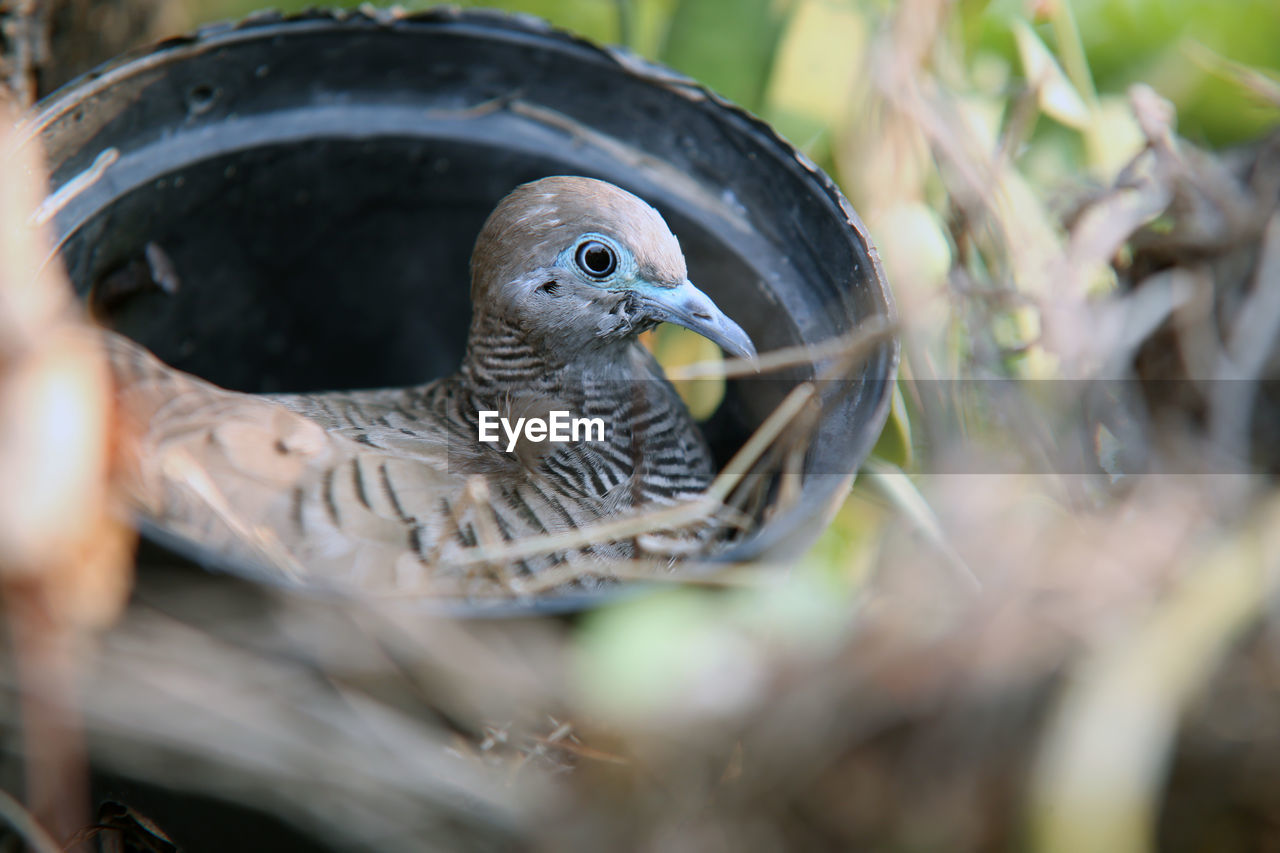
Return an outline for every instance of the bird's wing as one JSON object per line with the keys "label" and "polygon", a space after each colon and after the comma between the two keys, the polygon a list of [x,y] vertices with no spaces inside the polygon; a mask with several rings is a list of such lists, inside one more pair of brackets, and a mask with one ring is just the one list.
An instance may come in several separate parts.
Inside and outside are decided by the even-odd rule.
{"label": "bird's wing", "polygon": [[105,338],[116,383],[116,398],[121,420],[120,460],[125,488],[140,511],[163,528],[241,563],[270,568],[286,576],[306,580],[400,585],[419,577],[459,540],[454,509],[466,481],[426,458],[409,459],[325,430],[316,422],[267,399],[225,390],[166,366],[139,345],[109,332]]}
{"label": "bird's wing", "polygon": [[[404,413],[394,416],[398,391],[289,398],[286,402],[225,390],[170,367],[127,338],[105,333],[120,420],[119,465],[125,490],[141,514],[166,530],[246,568],[261,567],[286,580],[372,589],[393,589],[454,590],[489,592],[513,573],[537,573],[556,563],[624,559],[635,555],[637,541],[590,541],[552,552],[526,552],[507,566],[478,564],[477,548],[501,547],[532,536],[562,534],[635,509],[636,484],[629,477],[602,496],[583,495],[565,487],[562,476],[527,468],[519,455],[492,451],[481,462],[456,456],[442,425]],[[705,546],[706,536],[696,533],[676,536]]]}
{"label": "bird's wing", "polygon": [[431,386],[404,388],[317,393],[272,395],[270,399],[318,424],[328,433],[345,437],[368,447],[407,459],[418,460],[440,469],[459,472],[476,466],[465,464],[475,450],[475,436],[432,409],[426,402]]}

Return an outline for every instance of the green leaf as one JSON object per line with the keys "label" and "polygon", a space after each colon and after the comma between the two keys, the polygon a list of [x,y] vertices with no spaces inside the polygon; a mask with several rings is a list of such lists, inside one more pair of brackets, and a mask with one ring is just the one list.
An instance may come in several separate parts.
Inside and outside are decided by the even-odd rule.
{"label": "green leaf", "polygon": [[780,24],[786,9],[780,13],[774,0],[681,0],[673,13],[660,59],[747,109],[758,110],[761,106],[781,30]]}
{"label": "green leaf", "polygon": [[852,92],[858,71],[863,66],[869,26],[863,15],[851,6],[823,0],[799,0],[778,46],[766,93],[766,116],[782,134],[814,156],[810,143],[837,128],[850,108]]}
{"label": "green leaf", "polygon": [[1025,75],[1030,85],[1036,88],[1040,108],[1047,115],[1063,124],[1079,130],[1085,129],[1090,124],[1091,112],[1083,98],[1067,78],[1056,60],[1048,49],[1025,21],[1017,21],[1014,25],[1014,34]]}
{"label": "green leaf", "polygon": [[908,467],[911,463],[913,456],[912,434],[907,408],[899,385],[895,383],[888,420],[872,452],[875,457],[900,468]]}

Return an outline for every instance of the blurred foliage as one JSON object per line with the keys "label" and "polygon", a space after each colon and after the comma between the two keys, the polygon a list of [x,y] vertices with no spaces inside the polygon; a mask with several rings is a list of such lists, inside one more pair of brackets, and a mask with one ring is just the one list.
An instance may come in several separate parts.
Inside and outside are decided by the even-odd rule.
{"label": "blurred foliage", "polygon": [[[597,41],[625,45],[643,55],[675,67],[749,109],[763,112],[803,147],[839,125],[848,85],[874,28],[897,5],[889,0],[462,0],[448,4],[465,8],[488,7],[535,15]],[[1146,82],[1178,107],[1182,135],[1220,145],[1254,138],[1275,119],[1272,112],[1196,59],[1197,46],[1248,65],[1280,72],[1280,5],[1268,0],[1072,0],[962,0],[958,20],[961,43],[972,71],[980,68],[990,81],[992,58],[1011,66],[1018,60],[1017,31],[1023,21],[1050,47],[1088,71],[1100,97],[1117,94],[1136,81]],[[265,7],[261,0],[186,0],[195,23],[242,16]],[[282,0],[269,6],[293,13],[317,5],[309,0]],[[413,0],[398,5],[410,11],[441,4]],[[1014,82],[996,71],[1006,96]],[[327,5],[355,8],[361,3],[347,0]],[[1071,28],[1060,25],[1064,14],[1075,21]]]}
{"label": "blurred foliage", "polygon": [[695,78],[749,109],[757,109],[769,78],[786,4],[767,0],[739,0],[728,7],[722,0],[681,0],[672,11],[658,58]]}

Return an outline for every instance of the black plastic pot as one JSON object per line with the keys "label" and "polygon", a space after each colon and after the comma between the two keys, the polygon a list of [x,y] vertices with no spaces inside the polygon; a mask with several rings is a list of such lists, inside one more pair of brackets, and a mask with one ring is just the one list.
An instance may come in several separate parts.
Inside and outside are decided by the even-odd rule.
{"label": "black plastic pot", "polygon": [[[662,210],[685,248],[692,278],[748,331],[761,351],[838,336],[865,319],[891,314],[891,298],[865,228],[831,181],[763,123],[689,80],[620,51],[598,47],[530,18],[436,9],[423,15],[314,14],[288,19],[268,16],[208,29],[117,61],[51,95],[34,123],[52,169],[56,233],[72,282],[120,328],[175,366],[236,390],[269,391],[372,387],[418,383],[454,370],[461,356],[469,315],[467,260],[478,227],[497,201],[519,183],[557,172],[599,176],[633,191]],[[738,561],[775,557],[807,545],[825,522],[885,423],[897,359],[897,344],[884,343],[849,386],[825,389],[824,421],[808,458],[799,507],[768,522],[726,556]],[[722,463],[806,371],[787,378],[731,383],[724,407],[704,428]],[[147,267],[178,279],[176,291],[134,286]],[[205,564],[219,559],[188,547]]]}

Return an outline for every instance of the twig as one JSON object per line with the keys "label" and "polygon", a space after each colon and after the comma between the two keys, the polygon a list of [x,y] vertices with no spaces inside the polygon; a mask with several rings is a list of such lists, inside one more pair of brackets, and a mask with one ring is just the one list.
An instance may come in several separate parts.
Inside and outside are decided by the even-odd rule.
{"label": "twig", "polygon": [[898,330],[898,323],[882,317],[877,317],[864,323],[846,334],[814,344],[801,344],[774,350],[754,358],[740,358],[702,362],[669,368],[665,372],[670,382],[709,378],[739,378],[796,367],[816,364],[827,359],[864,351],[891,338]]}
{"label": "twig", "polygon": [[1273,108],[1280,109],[1280,81],[1255,68],[1222,56],[1202,43],[1195,41],[1185,44],[1184,51],[1188,57],[1208,73],[1233,83],[1247,90]]}
{"label": "twig", "polygon": [[1212,385],[1211,436],[1218,449],[1238,456],[1246,456],[1249,445],[1249,431],[1256,400],[1258,379],[1262,376],[1280,328],[1280,277],[1280,212],[1272,216],[1263,234],[1253,290],[1241,308],[1225,353],[1221,353],[1216,382]]}

